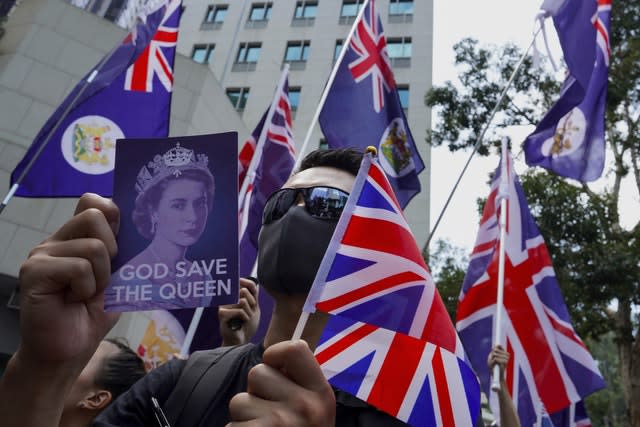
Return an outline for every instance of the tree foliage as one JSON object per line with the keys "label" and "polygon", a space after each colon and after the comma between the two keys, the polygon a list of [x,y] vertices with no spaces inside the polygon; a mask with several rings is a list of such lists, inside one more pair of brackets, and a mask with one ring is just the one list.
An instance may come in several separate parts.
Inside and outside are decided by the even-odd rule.
{"label": "tree foliage", "polygon": [[[621,227],[619,211],[621,182],[624,178],[634,182],[636,191],[640,193],[640,0],[613,3],[610,38],[612,50],[606,111],[606,143],[612,161],[603,178],[608,183],[605,189],[598,192],[586,185],[578,185],[541,170],[531,171],[521,177],[528,200],[552,256],[557,276],[576,327],[582,336],[596,341],[608,333],[612,335],[618,351],[620,382],[633,427],[640,427],[640,325],[631,307],[640,304],[640,222],[628,230]],[[474,146],[522,52],[513,45],[482,47],[477,40],[465,39],[455,45],[455,62],[459,69],[459,83],[448,82],[429,91],[425,98],[426,104],[434,109],[439,118],[434,129],[428,133],[427,142],[434,146],[447,145],[452,152]],[[478,152],[486,156],[514,126],[535,125],[558,98],[560,81],[554,76],[535,67],[530,56],[525,61],[505,99],[498,108],[496,117]],[[445,268],[447,280],[457,277],[455,271]]]}

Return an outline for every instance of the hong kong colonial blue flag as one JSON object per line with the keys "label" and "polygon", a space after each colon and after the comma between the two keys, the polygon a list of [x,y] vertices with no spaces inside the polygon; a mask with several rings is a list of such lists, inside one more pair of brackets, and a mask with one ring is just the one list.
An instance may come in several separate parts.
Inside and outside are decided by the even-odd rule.
{"label": "hong kong colonial blue flag", "polygon": [[319,117],[320,125],[330,148],[358,147],[363,149],[370,145],[377,146],[380,154],[380,163],[388,177],[400,204],[404,208],[415,194],[421,190],[418,174],[424,169],[424,165],[415,145],[397,92],[397,88],[388,55],[386,42],[378,10],[376,9],[374,0],[370,0],[363,13],[362,18],[355,23],[355,31],[338,66],[337,72]]}
{"label": "hong kong colonial blue flag", "polygon": [[[11,181],[14,185],[38,151],[43,148],[35,162],[19,184],[16,195],[28,197],[74,197],[89,191],[111,197],[115,154],[115,141],[122,138],[147,138],[164,137],[168,136],[174,58],[180,15],[180,0],[156,0],[147,3],[130,34],[87,75],[76,86],[48,120],[38,134],[25,156],[12,173]],[[47,135],[55,128],[47,144]],[[63,113],[70,108],[65,118]]]}
{"label": "hong kong colonial blue flag", "polygon": [[585,182],[592,181],[600,177],[604,168],[605,150],[605,108],[608,80],[608,70],[610,54],[609,31],[611,0],[547,0],[543,6],[552,16],[559,37],[568,71],[559,99],[541,121],[533,133],[525,140],[524,147],[527,165],[540,166],[551,170],[559,175]]}
{"label": "hong kong colonial blue flag", "polygon": [[314,354],[325,376],[332,385],[365,401],[385,412],[413,426],[473,426],[480,410],[480,389],[476,376],[466,361],[462,345],[382,167],[370,154],[366,154],[347,202],[325,254],[303,309],[307,313],[320,311],[331,315]]}

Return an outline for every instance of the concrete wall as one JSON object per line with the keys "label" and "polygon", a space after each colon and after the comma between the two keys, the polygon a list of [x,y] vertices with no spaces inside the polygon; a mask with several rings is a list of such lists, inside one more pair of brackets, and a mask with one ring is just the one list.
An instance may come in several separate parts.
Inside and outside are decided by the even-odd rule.
{"label": "concrete wall", "polygon": [[[9,186],[10,174],[44,123],[70,90],[97,62],[125,36],[125,32],[113,24],[59,0],[23,0],[6,25],[7,32],[0,42],[0,191],[3,197]],[[170,129],[172,135],[188,135],[235,130],[243,137],[248,132],[238,113],[232,108],[211,70],[178,54],[175,66],[175,81]],[[72,214],[76,199],[28,199],[15,197],[0,216],[0,273],[16,276],[23,261],[31,248],[64,223]]]}

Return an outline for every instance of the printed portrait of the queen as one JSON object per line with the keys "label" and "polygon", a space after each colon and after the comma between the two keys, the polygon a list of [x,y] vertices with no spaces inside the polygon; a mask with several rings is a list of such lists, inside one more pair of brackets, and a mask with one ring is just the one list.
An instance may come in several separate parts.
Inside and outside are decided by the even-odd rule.
{"label": "printed portrait of the queen", "polygon": [[213,283],[210,272],[186,258],[188,249],[197,242],[203,234],[213,203],[215,191],[215,179],[208,167],[208,157],[178,144],[163,154],[157,154],[139,171],[135,185],[136,197],[131,218],[138,233],[150,242],[147,247],[113,273],[107,299],[117,304],[120,310],[171,309],[209,305],[212,298],[207,290],[208,283]]}

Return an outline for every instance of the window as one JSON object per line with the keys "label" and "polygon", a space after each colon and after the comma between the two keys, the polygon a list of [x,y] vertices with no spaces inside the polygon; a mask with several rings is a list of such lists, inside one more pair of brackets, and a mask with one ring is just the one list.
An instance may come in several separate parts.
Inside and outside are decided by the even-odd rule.
{"label": "window", "polygon": [[206,30],[211,29],[216,29],[221,27],[225,19],[228,9],[228,5],[209,5],[205,15],[205,19],[200,29]]}
{"label": "window", "polygon": [[333,62],[337,61],[343,46],[344,42],[343,40],[336,40],[334,51]]}
{"label": "window", "polygon": [[246,88],[230,88],[226,90],[227,97],[230,101],[235,109],[235,110],[240,112],[244,111],[249,95],[250,89],[245,87]]}
{"label": "window", "polygon": [[407,85],[397,85],[397,90],[402,108],[406,111],[409,107],[409,86]]}
{"label": "window", "polygon": [[215,44],[203,44],[199,45],[194,45],[191,57],[196,62],[203,63],[210,63],[213,56],[213,53],[215,48]]}
{"label": "window", "polygon": [[306,62],[308,58],[310,43],[309,41],[289,41],[287,45],[285,53],[284,62],[289,62],[292,70],[298,70],[306,68]]}
{"label": "window", "polygon": [[261,47],[261,43],[257,42],[247,43],[240,43],[240,44],[236,58],[234,63],[232,67],[232,71],[254,71],[260,56]]}
{"label": "window", "polygon": [[352,24],[357,16],[359,11],[363,4],[363,0],[344,0],[341,9],[340,13],[339,24]]}
{"label": "window", "polygon": [[411,63],[412,49],[412,41],[410,37],[404,37],[402,38],[391,38],[387,40],[387,49],[388,55],[391,61],[391,65],[397,67],[409,67]]}
{"label": "window", "polygon": [[298,109],[300,98],[301,88],[299,87],[290,87],[289,90],[289,101],[293,114]]}
{"label": "window", "polygon": [[272,3],[254,3],[251,8],[249,17],[249,21],[267,21],[271,18]]}
{"label": "window", "polygon": [[389,7],[389,15],[413,15],[413,8],[414,4],[413,0],[390,0]]}
{"label": "window", "polygon": [[321,150],[326,150],[329,148],[328,145],[328,140],[327,142],[326,138],[321,138],[319,142],[318,149]]}
{"label": "window", "polygon": [[306,19],[310,18],[312,19],[316,17],[317,9],[317,5],[318,5],[317,1],[298,1],[295,10],[294,19]]}

